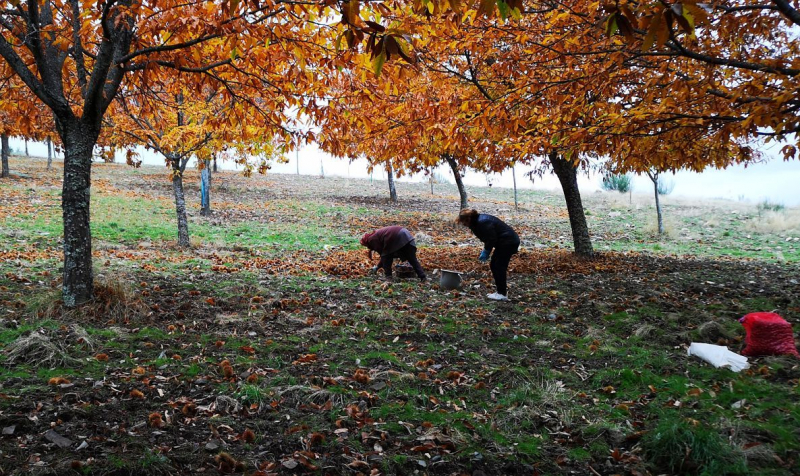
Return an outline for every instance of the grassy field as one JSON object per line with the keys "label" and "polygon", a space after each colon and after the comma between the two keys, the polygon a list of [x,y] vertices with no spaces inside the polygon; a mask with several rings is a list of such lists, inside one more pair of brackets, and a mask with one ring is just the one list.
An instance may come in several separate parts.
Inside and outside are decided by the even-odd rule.
{"label": "grassy field", "polygon": [[[275,175],[247,178],[226,171],[212,178],[212,217],[199,216],[198,173],[186,173],[193,248],[179,251],[170,183],[165,169],[99,164],[93,168],[92,204],[97,300],[78,310],[63,310],[59,302],[61,254],[60,169],[44,171],[44,161],[14,157],[11,170],[25,174],[0,182],[0,474],[417,474],[470,475],[623,474],[800,475],[800,361],[790,357],[754,358],[750,369],[737,374],[685,355],[689,342],[717,343],[740,352],[745,334],[737,319],[749,311],[777,311],[798,329],[800,317],[800,210],[768,210],[755,204],[664,198],[668,235],[654,236],[655,213],[649,197],[599,193],[583,197],[598,258],[582,261],[572,256],[568,219],[559,194],[525,190],[517,212],[509,190],[470,188],[471,206],[502,217],[520,232],[524,249],[510,262],[510,303],[487,302],[492,282],[488,266],[478,262],[479,242],[453,223],[459,204],[454,186],[398,183],[399,204],[388,202],[385,184],[364,180]],[[371,265],[357,239],[363,233],[388,224],[403,224],[417,236],[420,260],[432,278],[438,268],[464,271],[466,284],[461,291],[440,291],[435,280],[386,282],[367,274]]]}

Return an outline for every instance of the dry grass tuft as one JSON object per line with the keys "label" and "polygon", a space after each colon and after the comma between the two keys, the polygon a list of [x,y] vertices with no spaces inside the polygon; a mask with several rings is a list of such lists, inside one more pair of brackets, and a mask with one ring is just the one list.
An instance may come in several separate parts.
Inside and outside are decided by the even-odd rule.
{"label": "dry grass tuft", "polygon": [[765,233],[777,233],[787,231],[794,235],[800,235],[800,209],[790,209],[792,210],[774,211],[766,212],[746,222],[747,229],[754,232]]}
{"label": "dry grass tuft", "polygon": [[343,407],[346,401],[347,395],[339,393],[335,393],[324,389],[320,389],[308,395],[307,400],[318,405],[323,405],[329,401],[330,401],[333,406],[339,407]]}
{"label": "dry grass tuft", "polygon": [[[673,221],[665,217],[664,216],[663,221],[664,233],[660,236],[663,238],[674,239],[678,234]],[[648,234],[654,237],[658,237],[657,217],[654,210],[652,217],[647,222],[643,229]]]}
{"label": "dry grass tuft", "polygon": [[107,323],[124,323],[141,320],[150,312],[148,307],[130,285],[119,279],[102,279],[95,283],[94,300],[76,308],[65,308],[61,299],[61,293],[55,291],[39,299],[32,308],[36,318],[78,322],[89,320],[94,321],[101,320]]}
{"label": "dry grass tuft", "polygon": [[223,415],[227,415],[236,414],[242,409],[242,405],[238,401],[233,398],[226,396],[222,395],[218,395],[215,400],[214,404],[217,412]]}
{"label": "dry grass tuft", "polygon": [[753,465],[754,467],[769,466],[779,460],[776,453],[769,444],[761,444],[759,445],[750,447],[742,450],[743,454],[749,465]]}
{"label": "dry grass tuft", "polygon": [[715,321],[709,321],[699,325],[698,330],[699,336],[706,342],[716,343],[718,339],[731,337],[729,333],[722,325]]}
{"label": "dry grass tuft", "polygon": [[95,348],[95,344],[94,339],[90,337],[88,333],[80,325],[76,324],[72,324],[70,327],[69,338],[72,344],[76,345],[83,346],[90,351],[93,351]]}
{"label": "dry grass tuft", "polygon": [[7,360],[6,362],[11,364],[16,363],[34,364],[38,366],[56,367],[61,366],[72,360],[61,347],[51,341],[49,337],[37,331],[34,331],[28,335],[20,337],[6,347]]}
{"label": "dry grass tuft", "polygon": [[657,329],[653,325],[647,324],[643,324],[634,330],[633,334],[637,337],[642,338],[646,338],[654,334]]}

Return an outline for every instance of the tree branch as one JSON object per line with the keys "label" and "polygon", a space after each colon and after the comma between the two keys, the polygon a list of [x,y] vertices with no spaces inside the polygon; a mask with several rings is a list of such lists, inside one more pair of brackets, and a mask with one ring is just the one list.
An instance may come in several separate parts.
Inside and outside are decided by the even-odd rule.
{"label": "tree branch", "polygon": [[0,55],[20,78],[42,102],[53,110],[57,115],[72,115],[71,109],[63,96],[57,96],[51,93],[45,86],[28,67],[13,48],[1,34],[0,37]]}
{"label": "tree branch", "polygon": [[73,48],[73,57],[76,63],[76,69],[78,81],[83,96],[85,96],[87,89],[87,72],[84,59],[84,51],[80,34],[81,23],[80,20],[80,9],[79,0],[70,0],[71,10],[72,10]]}
{"label": "tree branch", "polygon": [[800,12],[791,5],[788,1],[784,0],[772,0],[776,5],[778,10],[792,22],[796,25],[800,25]]}
{"label": "tree branch", "polygon": [[183,72],[198,73],[203,73],[208,72],[220,66],[231,64],[231,59],[227,59],[199,67],[191,67],[179,66],[172,62],[159,60],[133,64],[129,66],[121,67],[125,71],[136,71],[143,70],[150,64],[156,64]]}
{"label": "tree branch", "polygon": [[123,64],[139,56],[146,55],[153,53],[172,51],[191,47],[213,39],[219,38],[223,35],[216,33],[184,42],[168,45],[153,46],[134,51],[116,60],[118,64]]}
{"label": "tree branch", "polygon": [[743,61],[714,57],[687,49],[674,38],[665,44],[671,49],[679,54],[705,63],[731,67],[754,71],[759,71],[773,74],[777,74],[794,77],[800,74],[800,69],[786,68],[779,68]]}

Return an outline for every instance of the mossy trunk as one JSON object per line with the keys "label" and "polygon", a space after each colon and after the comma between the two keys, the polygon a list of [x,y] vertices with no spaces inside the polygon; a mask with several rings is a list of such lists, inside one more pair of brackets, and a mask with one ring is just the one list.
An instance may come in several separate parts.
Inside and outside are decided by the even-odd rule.
{"label": "mossy trunk", "polygon": [[179,158],[167,157],[172,165],[172,181],[176,210],[178,230],[178,247],[190,247],[188,223],[184,190],[183,183],[183,173]]}
{"label": "mossy trunk", "polygon": [[99,126],[88,125],[77,119],[59,122],[59,130],[64,148],[64,168],[62,194],[62,204],[64,240],[63,300],[67,307],[72,307],[85,303],[93,298],[92,240],[90,225],[90,195],[92,152],[99,133]]}

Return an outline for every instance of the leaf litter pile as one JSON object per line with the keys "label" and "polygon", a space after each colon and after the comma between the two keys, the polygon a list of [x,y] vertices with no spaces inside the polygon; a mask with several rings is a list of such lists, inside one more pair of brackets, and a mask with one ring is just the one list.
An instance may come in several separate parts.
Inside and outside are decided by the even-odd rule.
{"label": "leaf litter pile", "polygon": [[[454,197],[433,195],[409,185],[409,199],[393,206],[382,198],[383,190],[348,180],[323,190],[309,178],[272,176],[247,180],[230,174],[218,174],[219,206],[212,218],[191,217],[194,230],[209,234],[189,251],[176,251],[173,241],[112,235],[128,225],[120,220],[114,231],[96,231],[97,299],[79,310],[63,310],[58,300],[58,240],[20,217],[15,230],[5,229],[0,294],[3,311],[0,333],[0,474],[442,474],[446,475],[627,474],[796,474],[800,472],[799,361],[788,357],[755,358],[742,374],[711,367],[685,354],[689,342],[708,342],[741,350],[744,336],[737,319],[747,312],[775,310],[800,327],[800,275],[795,265],[607,251],[585,261],[558,247],[527,247],[511,260],[510,303],[492,303],[483,297],[494,290],[488,266],[477,262],[478,242],[452,224]],[[364,231],[394,223],[405,224],[419,237],[419,257],[431,279],[423,285],[414,279],[387,282],[368,273],[371,264],[355,239]],[[161,176],[105,166],[98,168],[100,200],[104,190],[124,199],[149,199],[140,206],[168,206],[169,182]],[[473,202],[474,207],[503,216],[527,237],[557,234],[564,218],[552,213],[552,230],[534,212],[510,213],[504,201]],[[50,194],[51,181],[2,184],[2,195]],[[447,292],[437,288],[436,269],[463,271],[465,288]],[[283,229],[286,248],[250,236],[258,223]],[[340,238],[339,243],[314,242],[318,236]]]}

